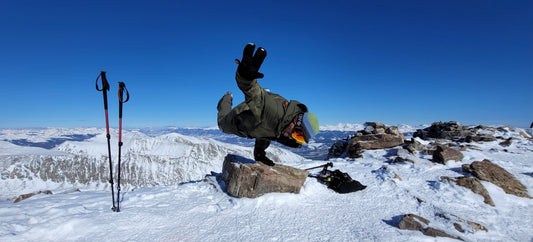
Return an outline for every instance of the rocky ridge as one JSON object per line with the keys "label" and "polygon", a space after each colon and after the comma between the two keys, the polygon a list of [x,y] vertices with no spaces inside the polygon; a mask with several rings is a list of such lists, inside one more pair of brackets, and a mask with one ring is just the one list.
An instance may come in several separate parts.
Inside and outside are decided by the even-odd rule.
{"label": "rocky ridge", "polygon": [[[367,122],[365,128],[346,138],[335,143],[329,150],[328,158],[339,158],[352,159],[363,158],[364,150],[386,149],[391,165],[408,162],[419,166],[422,160],[430,160],[435,165],[446,165],[448,161],[463,162],[464,156],[462,152],[468,149],[477,150],[476,143],[485,142],[497,142],[504,149],[512,145],[514,138],[495,134],[515,132],[511,127],[464,126],[454,121],[448,122],[435,122],[429,127],[422,129],[418,129],[410,140],[405,139],[395,126],[389,127],[377,122]],[[455,177],[441,177],[441,182],[453,183],[469,189],[474,193],[482,196],[485,203],[491,206],[495,206],[494,202],[481,181],[489,182],[503,189],[506,193],[531,199],[526,187],[511,174],[503,168],[486,159],[462,165],[462,172],[465,176]],[[418,230],[426,235],[436,237],[446,237],[463,240],[459,237],[450,235],[441,230],[429,227],[429,220],[413,214],[406,214],[397,225],[400,229]],[[466,220],[448,213],[443,213],[441,217],[453,221],[455,229],[462,233],[466,231],[473,233],[480,230],[487,231],[485,227],[478,223]],[[531,140],[531,136],[523,131],[519,133],[523,138]],[[403,179],[394,173],[394,179]],[[423,200],[417,198],[418,202],[424,204]],[[383,166],[383,170],[387,170],[387,166]]]}

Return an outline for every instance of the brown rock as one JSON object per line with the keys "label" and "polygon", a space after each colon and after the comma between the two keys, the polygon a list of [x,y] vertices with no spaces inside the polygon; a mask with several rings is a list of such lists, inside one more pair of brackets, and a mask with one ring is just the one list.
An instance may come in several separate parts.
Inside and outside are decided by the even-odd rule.
{"label": "brown rock", "polygon": [[433,162],[441,163],[442,164],[446,164],[447,161],[451,160],[462,161],[463,157],[463,154],[459,151],[445,146],[439,145],[438,145],[436,150],[433,153]]}
{"label": "brown rock", "polygon": [[222,178],[226,184],[228,194],[235,197],[244,197],[253,198],[261,196],[267,193],[275,192],[286,193],[284,192],[298,193],[306,180],[308,173],[306,170],[299,169],[288,166],[277,164],[274,166],[268,166],[243,157],[229,154],[226,157],[223,164]]}
{"label": "brown rock", "polygon": [[344,140],[336,142],[329,150],[327,158],[340,157],[346,155],[351,158],[360,158],[365,150],[370,150],[390,148],[398,146],[404,143],[405,138],[396,126],[385,126],[384,124],[376,122],[365,122],[366,126],[364,130],[359,130],[353,135]]}
{"label": "brown rock", "polygon": [[49,190],[43,190],[45,191],[40,191],[33,193],[24,194],[14,198],[14,203],[17,203],[21,201],[29,198],[36,195],[41,194],[51,194],[53,193]]}
{"label": "brown rock", "polygon": [[473,230],[475,232],[482,230],[483,231],[488,232],[488,229],[484,226],[478,223],[470,221],[466,221],[466,222]]}
{"label": "brown rock", "polygon": [[447,233],[441,230],[436,229],[431,227],[429,227],[424,231],[424,235],[428,236],[437,237],[447,237],[455,239],[462,240],[461,238],[447,234]]}
{"label": "brown rock", "polygon": [[473,233],[474,233],[481,230],[486,232],[488,231],[487,228],[482,225],[481,224],[470,221],[465,221],[467,220],[463,221],[459,221],[463,223],[462,224],[457,222],[454,223],[454,226],[456,230],[463,233],[467,231]]}
{"label": "brown rock", "polygon": [[499,143],[499,145],[506,147],[509,147],[512,143],[512,139],[513,139],[512,137],[507,139],[506,140]]}
{"label": "brown rock", "polygon": [[498,186],[503,189],[506,193],[511,194],[522,197],[531,198],[528,193],[527,188],[521,183],[511,174],[501,167],[497,165],[486,159],[482,161],[476,161],[469,165],[463,165],[462,167],[463,171],[468,172],[472,174],[476,177],[481,180],[490,182]]}
{"label": "brown rock", "polygon": [[484,202],[492,206],[496,206],[495,205],[487,190],[485,188],[477,178],[469,177],[458,177],[456,181],[457,185],[459,185],[468,188],[473,192],[480,195],[484,198]]}
{"label": "brown rock", "polygon": [[421,143],[416,140],[416,139],[413,138],[409,141],[406,140],[403,146],[406,150],[408,150],[411,154],[415,154],[420,151],[424,150],[425,146]]}
{"label": "brown rock", "polygon": [[454,228],[458,231],[463,233],[465,232],[474,233],[481,230],[488,232],[488,230],[482,225],[478,223],[470,221],[448,213],[441,213],[436,215],[438,215],[438,216],[446,219],[452,222],[453,222]]}
{"label": "brown rock", "polygon": [[390,148],[404,144],[404,139],[403,135],[400,136],[396,135],[390,134],[383,133],[385,134],[374,134],[361,136],[352,138],[352,142],[356,142],[359,143],[361,148],[367,150],[379,149]]}
{"label": "brown rock", "polygon": [[348,146],[347,151],[350,158],[357,158],[361,157],[364,150],[370,150],[390,148],[398,146],[403,144],[405,139],[403,135],[396,126],[392,126],[388,127],[381,123],[373,122],[365,123],[366,127],[365,129],[356,133],[351,139],[351,144]]}
{"label": "brown rock", "polygon": [[406,158],[401,157],[397,157],[391,162],[393,163],[408,162],[415,164],[418,163],[414,161],[414,160]]}
{"label": "brown rock", "polygon": [[424,225],[420,224],[423,223],[426,225],[430,223],[428,220],[422,217],[412,214],[406,214],[402,219],[398,225],[399,228],[405,230],[420,230],[424,229]]}
{"label": "brown rock", "polygon": [[492,135],[488,134],[483,134],[481,135],[477,134],[475,135],[469,135],[465,137],[465,142],[469,142],[467,143],[474,142],[489,142],[498,140]]}
{"label": "brown rock", "polygon": [[484,198],[484,202],[492,206],[495,206],[493,201],[488,192],[485,188],[477,178],[469,177],[464,177],[452,178],[443,176],[440,180],[445,180],[449,182],[454,182],[458,185],[465,187],[471,190],[475,193],[482,196]]}
{"label": "brown rock", "polygon": [[468,131],[468,127],[461,125],[455,121],[451,121],[449,122],[434,122],[431,126],[424,129],[420,129],[416,131],[413,135],[415,137],[419,137],[425,140],[432,139],[460,140],[469,135],[472,135],[472,131]]}

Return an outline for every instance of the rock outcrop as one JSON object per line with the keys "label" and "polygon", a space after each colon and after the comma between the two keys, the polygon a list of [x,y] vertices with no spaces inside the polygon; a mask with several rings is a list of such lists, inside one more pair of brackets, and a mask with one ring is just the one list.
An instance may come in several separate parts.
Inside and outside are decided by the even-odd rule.
{"label": "rock outcrop", "polygon": [[[424,235],[434,237],[446,237],[455,239],[460,240],[464,240],[457,236],[451,235],[444,231],[430,226],[430,221],[423,217],[412,214],[405,214],[402,218],[398,225],[398,229],[409,230],[421,231]],[[453,227],[459,232],[464,233],[474,233],[480,231],[488,231],[484,226],[478,223],[470,221],[448,213],[439,213],[434,217],[443,219],[451,223],[453,223]]]}
{"label": "rock outcrop", "polygon": [[449,140],[453,141],[462,142],[488,142],[498,140],[494,136],[485,132],[479,132],[483,130],[497,129],[484,126],[480,125],[475,127],[470,127],[462,125],[455,121],[450,121],[448,122],[437,122],[433,123],[430,127],[424,129],[420,129],[416,131],[413,135],[415,137],[419,137],[424,140],[439,139]]}
{"label": "rock outcrop", "polygon": [[498,186],[503,189],[506,193],[515,195],[521,197],[532,198],[528,193],[527,188],[521,183],[511,174],[507,171],[501,167],[493,163],[489,160],[486,159],[482,161],[475,161],[470,164],[466,164],[462,166],[463,171],[470,173],[480,180],[487,181],[492,183]]}
{"label": "rock outcrop", "polygon": [[460,125],[459,123],[454,121],[448,122],[435,122],[429,127],[424,129],[420,129],[416,131],[413,135],[415,137],[419,137],[424,140],[435,139],[443,139],[452,140],[456,141],[460,139],[463,139],[468,136],[472,136],[474,133],[469,130],[467,126]]}
{"label": "rock outcrop", "polygon": [[455,239],[462,240],[461,238],[454,236],[450,235],[444,231],[436,229],[432,227],[428,227],[430,221],[420,216],[412,214],[406,214],[398,224],[398,228],[405,230],[412,230],[421,231],[424,235],[428,236],[437,237],[447,237]]}
{"label": "rock outcrop", "polygon": [[226,156],[223,164],[222,179],[225,183],[228,194],[235,197],[242,197],[255,198],[263,195],[269,193],[277,192],[282,193],[298,193],[303,185],[308,175],[308,171],[283,165],[277,164],[274,166],[268,166],[259,162],[239,156],[230,154]]}
{"label": "rock outcrop", "polygon": [[370,150],[390,148],[398,146],[404,143],[405,138],[396,126],[385,126],[384,124],[376,122],[367,122],[365,130],[360,130],[351,137],[345,140],[337,142],[332,146],[328,154],[328,158],[339,157],[343,156],[345,153],[351,158],[360,158],[365,150]]}

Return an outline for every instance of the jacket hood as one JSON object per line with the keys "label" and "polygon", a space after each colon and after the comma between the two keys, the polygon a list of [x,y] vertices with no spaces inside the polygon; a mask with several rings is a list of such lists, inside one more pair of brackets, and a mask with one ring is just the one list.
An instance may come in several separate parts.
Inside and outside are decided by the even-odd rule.
{"label": "jacket hood", "polygon": [[303,104],[297,101],[293,100],[291,100],[287,106],[285,113],[278,127],[278,135],[281,135],[284,129],[294,120],[295,116],[301,113],[303,113],[308,112],[308,111],[307,107]]}

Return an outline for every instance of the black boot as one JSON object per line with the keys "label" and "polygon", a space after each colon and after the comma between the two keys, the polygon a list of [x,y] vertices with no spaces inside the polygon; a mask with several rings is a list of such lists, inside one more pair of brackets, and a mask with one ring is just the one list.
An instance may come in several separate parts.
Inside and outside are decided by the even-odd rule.
{"label": "black boot", "polygon": [[255,156],[255,160],[269,166],[275,166],[275,163],[267,157],[265,156],[261,156],[253,155]]}
{"label": "black boot", "polygon": [[268,140],[260,139],[256,139],[254,150],[254,157],[255,161],[258,161],[263,163],[266,165],[270,166],[274,166],[275,164],[274,162],[267,157],[266,156],[266,151],[265,153],[266,147],[267,149],[270,144],[270,141]]}

